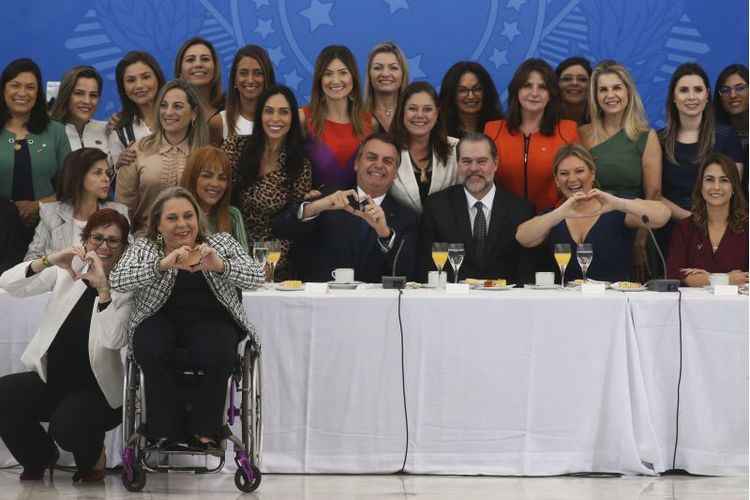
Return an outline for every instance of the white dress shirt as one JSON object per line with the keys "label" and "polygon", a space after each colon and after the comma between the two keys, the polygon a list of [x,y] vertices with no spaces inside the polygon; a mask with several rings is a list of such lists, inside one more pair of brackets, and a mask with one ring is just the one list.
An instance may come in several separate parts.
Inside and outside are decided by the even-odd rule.
{"label": "white dress shirt", "polygon": [[487,230],[489,228],[492,208],[496,191],[494,183],[491,188],[481,200],[477,199],[473,196],[465,189],[465,192],[470,220],[471,231],[473,235],[474,222],[477,214],[477,209],[475,206],[476,202],[481,201],[483,206],[482,207],[485,217]]}

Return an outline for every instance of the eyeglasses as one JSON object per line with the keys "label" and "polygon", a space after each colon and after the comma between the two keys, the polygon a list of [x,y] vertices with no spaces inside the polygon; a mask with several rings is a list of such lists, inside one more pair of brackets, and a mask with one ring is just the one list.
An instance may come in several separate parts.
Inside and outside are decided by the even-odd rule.
{"label": "eyeglasses", "polygon": [[93,242],[95,246],[95,249],[100,247],[104,243],[106,242],[107,247],[112,250],[119,249],[122,245],[122,240],[117,238],[106,238],[99,234],[92,234],[89,238],[89,242]]}
{"label": "eyeglasses", "polygon": [[478,85],[471,88],[462,87],[458,87],[457,92],[458,97],[467,97],[471,93],[476,96],[479,96],[483,94],[483,88]]}
{"label": "eyeglasses", "polygon": [[575,81],[579,83],[586,84],[588,83],[589,79],[587,76],[581,75],[573,76],[575,75],[564,75],[559,78],[559,83],[563,83],[567,84]]}
{"label": "eyeglasses", "polygon": [[737,84],[733,86],[729,86],[723,85],[718,88],[719,95],[726,96],[731,95],[733,92],[737,94],[741,94],[746,92],[748,88],[748,84]]}

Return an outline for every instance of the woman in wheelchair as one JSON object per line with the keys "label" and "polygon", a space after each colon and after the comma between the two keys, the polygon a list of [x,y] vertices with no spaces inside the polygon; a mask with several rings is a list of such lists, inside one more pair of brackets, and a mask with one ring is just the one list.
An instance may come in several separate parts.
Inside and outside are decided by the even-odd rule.
{"label": "woman in wheelchair", "polygon": [[[104,447],[105,433],[121,423],[123,376],[120,349],[127,343],[126,326],[130,311],[130,295],[110,291],[108,275],[128,243],[129,223],[125,217],[113,209],[100,209],[91,215],[81,234],[83,246],[72,246],[31,261],[19,264],[0,275],[0,288],[15,296],[23,297],[52,292],[38,330],[20,359],[31,371],[0,377],[0,435],[13,456],[24,468],[20,480],[41,480],[47,467],[51,477],[59,455],[55,441],[64,449],[72,452],[78,469],[73,481],[91,482],[103,480],[106,458]],[[39,422],[50,422],[46,432]]]}
{"label": "woman in wheelchair", "polygon": [[[234,364],[238,342],[247,335],[256,336],[253,327],[246,319],[239,289],[246,289],[263,282],[263,270],[228,233],[206,234],[205,217],[193,196],[183,187],[165,189],[152,204],[148,218],[146,236],[137,239],[124,255],[111,276],[112,288],[122,292],[134,292],[134,304],[128,327],[132,339],[135,358],[144,373],[147,415],[146,434],[161,447],[188,441],[191,445],[206,448],[214,447],[218,442],[226,394],[226,384]],[[204,373],[195,386],[181,389],[192,411],[184,415],[178,395],[178,373],[177,352],[187,352],[187,363],[190,368]]]}

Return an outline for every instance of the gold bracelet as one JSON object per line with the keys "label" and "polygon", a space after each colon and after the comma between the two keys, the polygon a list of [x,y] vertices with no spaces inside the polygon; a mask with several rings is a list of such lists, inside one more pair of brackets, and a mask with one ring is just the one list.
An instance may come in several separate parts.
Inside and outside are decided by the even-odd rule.
{"label": "gold bracelet", "polygon": [[52,265],[48,259],[48,257],[49,256],[45,255],[41,258],[41,261],[44,267],[47,268],[52,266]]}

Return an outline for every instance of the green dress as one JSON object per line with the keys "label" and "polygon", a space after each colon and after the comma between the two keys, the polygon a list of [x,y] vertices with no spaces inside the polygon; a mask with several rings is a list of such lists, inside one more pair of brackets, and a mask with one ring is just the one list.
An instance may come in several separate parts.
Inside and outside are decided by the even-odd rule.
{"label": "green dress", "polygon": [[648,138],[649,131],[640,134],[635,142],[631,141],[622,129],[619,132],[590,150],[596,162],[596,178],[602,190],[613,194],[619,197],[631,199],[643,197],[642,158]]}
{"label": "green dress", "polygon": [[[231,227],[231,236],[238,241],[245,250],[249,251],[247,240],[247,237],[241,212],[237,208],[230,206],[228,210],[229,212]],[[209,229],[211,233],[216,233],[216,220],[212,217],[207,217]]]}

